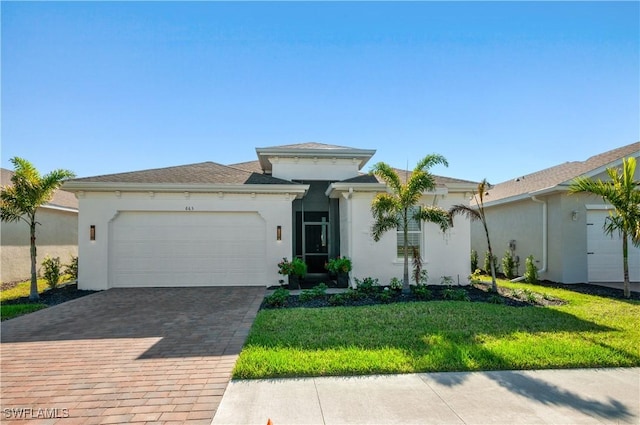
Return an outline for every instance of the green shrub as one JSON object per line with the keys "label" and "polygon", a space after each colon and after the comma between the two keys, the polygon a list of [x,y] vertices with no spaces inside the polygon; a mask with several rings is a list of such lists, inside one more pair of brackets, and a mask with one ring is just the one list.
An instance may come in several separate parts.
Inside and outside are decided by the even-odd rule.
{"label": "green shrub", "polygon": [[304,302],[309,301],[315,299],[322,298],[326,295],[327,285],[323,283],[321,283],[311,289],[302,291],[299,297],[300,301]]}
{"label": "green shrub", "polygon": [[47,283],[50,288],[53,289],[57,288],[61,275],[61,263],[59,257],[53,257],[46,256],[42,262],[43,272],[43,276]]}
{"label": "green shrub", "polygon": [[497,294],[493,294],[488,298],[488,302],[494,304],[504,304],[504,300],[503,297]]}
{"label": "green shrub", "polygon": [[475,271],[476,270],[478,269],[478,254],[476,250],[471,250],[471,254],[470,258],[471,262],[471,270]]}
{"label": "green shrub", "polygon": [[379,284],[377,279],[370,277],[366,277],[361,280],[357,278],[353,278],[356,284],[357,291],[364,293],[371,293],[379,291]]}
{"label": "green shrub", "polygon": [[426,301],[427,300],[431,300],[433,297],[432,291],[426,286],[424,285],[412,285],[411,290],[413,294],[417,299]]}
{"label": "green shrub", "polygon": [[534,284],[538,282],[538,272],[533,255],[531,255],[526,258],[525,265],[525,272],[524,276],[526,282]]}
{"label": "green shrub", "polygon": [[[488,251],[485,254],[484,265],[484,269],[486,273],[490,275],[491,273],[491,266],[490,259],[491,257]],[[493,259],[494,269],[497,274],[498,271],[498,265],[497,258],[495,255],[491,258]]]}
{"label": "green shrub", "polygon": [[471,284],[477,284],[481,283],[481,277],[482,271],[479,269],[475,269],[475,270],[468,278]]}
{"label": "green shrub", "polygon": [[507,279],[511,279],[515,278],[516,270],[516,262],[511,251],[510,250],[506,250],[504,255],[502,259],[502,266],[504,275]]}
{"label": "green shrub", "polygon": [[447,288],[443,290],[442,295],[443,299],[447,300],[458,301],[470,301],[469,295],[465,289],[460,288],[456,289],[451,288]]}
{"label": "green shrub", "polygon": [[78,278],[78,257],[76,256],[71,256],[71,262],[67,265],[66,265],[64,270],[64,274],[70,276],[71,280],[77,280]]}
{"label": "green shrub", "polygon": [[266,297],[265,298],[265,304],[270,307],[282,307],[286,306],[289,295],[289,291],[283,288],[279,288],[274,291],[274,293]]}
{"label": "green shrub", "polygon": [[403,286],[403,281],[395,277],[393,278],[392,278],[389,284],[390,289],[393,290],[397,291],[402,290]]}
{"label": "green shrub", "polygon": [[388,303],[392,300],[392,296],[388,288],[384,288],[386,289],[375,294],[375,297],[379,302],[384,303]]}

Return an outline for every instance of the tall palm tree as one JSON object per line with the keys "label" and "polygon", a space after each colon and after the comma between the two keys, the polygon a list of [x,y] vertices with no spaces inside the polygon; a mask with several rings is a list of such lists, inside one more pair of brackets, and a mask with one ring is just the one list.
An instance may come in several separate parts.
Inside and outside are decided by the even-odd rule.
{"label": "tall palm tree", "polygon": [[482,223],[485,233],[488,248],[490,264],[490,269],[492,281],[492,290],[496,293],[498,289],[496,279],[496,274],[493,251],[492,250],[486,216],[484,206],[484,198],[491,186],[485,178],[477,185],[477,192],[473,195],[476,206],[469,206],[461,204],[457,204],[450,208],[449,213],[452,217],[459,215],[463,215],[472,221],[478,220]]}
{"label": "tall palm tree", "polygon": [[636,247],[640,246],[640,182],[633,180],[636,168],[636,160],[633,156],[623,160],[622,169],[611,167],[606,170],[609,177],[609,181],[596,180],[585,177],[579,177],[573,180],[569,188],[569,194],[584,193],[599,196],[606,202],[612,205],[614,210],[605,221],[604,228],[605,234],[611,235],[615,232],[621,235],[623,255],[624,289],[624,297],[630,298],[628,259],[628,239]]}
{"label": "tall palm tree", "polygon": [[36,225],[41,223],[36,222],[36,213],[38,208],[52,199],[54,193],[62,184],[65,179],[74,177],[73,173],[68,170],[59,169],[42,176],[30,162],[17,156],[10,160],[15,168],[15,174],[11,177],[12,184],[1,188],[0,195],[0,221],[11,222],[25,221],[29,226],[30,230],[31,283],[29,300],[35,301],[39,299],[37,284],[36,267],[37,263],[36,246]]}
{"label": "tall palm tree", "polygon": [[424,192],[434,190],[436,186],[434,176],[427,171],[436,164],[449,165],[443,156],[436,154],[431,154],[423,158],[403,183],[395,170],[383,161],[374,165],[371,172],[377,176],[386,183],[391,192],[377,194],[372,202],[371,209],[374,220],[371,230],[374,240],[378,242],[384,233],[392,229],[401,229],[404,235],[403,252],[404,261],[403,280],[403,293],[410,293],[408,260],[409,256],[408,233],[409,224],[411,220],[432,222],[438,224],[444,232],[451,224],[449,214],[435,205],[421,208],[413,212],[413,208],[417,205]]}

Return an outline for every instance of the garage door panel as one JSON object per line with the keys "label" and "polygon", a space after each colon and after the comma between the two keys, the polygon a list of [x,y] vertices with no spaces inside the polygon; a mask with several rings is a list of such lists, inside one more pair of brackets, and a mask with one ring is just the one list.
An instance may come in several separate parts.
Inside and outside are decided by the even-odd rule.
{"label": "garage door panel", "polygon": [[266,272],[265,255],[265,225],[258,213],[123,212],[112,222],[110,250],[110,284],[115,287],[160,286],[263,285]]}
{"label": "garage door panel", "polygon": [[[623,282],[623,268],[622,241],[620,236],[616,233],[609,235],[605,234],[603,228],[606,219],[609,215],[608,211],[588,211],[587,218],[587,239],[588,261],[588,274],[590,282]],[[640,248],[634,247],[630,242],[628,245],[628,260],[630,280],[635,282],[640,281]]]}

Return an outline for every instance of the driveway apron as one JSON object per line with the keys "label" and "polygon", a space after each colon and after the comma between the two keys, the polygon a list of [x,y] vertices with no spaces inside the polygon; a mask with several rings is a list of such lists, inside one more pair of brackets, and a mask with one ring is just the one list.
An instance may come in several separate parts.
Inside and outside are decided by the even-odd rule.
{"label": "driveway apron", "polygon": [[264,295],[264,287],[206,287],[202,288],[162,288],[110,289],[1,323],[1,423],[78,424],[139,423],[210,424],[229,381],[232,370]]}

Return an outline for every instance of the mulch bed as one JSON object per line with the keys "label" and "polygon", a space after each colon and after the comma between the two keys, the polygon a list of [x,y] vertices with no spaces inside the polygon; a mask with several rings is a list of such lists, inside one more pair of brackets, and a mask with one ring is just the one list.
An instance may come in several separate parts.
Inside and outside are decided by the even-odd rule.
{"label": "mulch bed", "polygon": [[[61,286],[55,289],[50,289],[43,292],[40,295],[39,301],[33,302],[51,306],[55,305],[91,294],[98,291],[86,290],[79,290],[76,283]],[[32,303],[27,296],[3,302],[2,304],[25,304]]]}
{"label": "mulch bed", "polygon": [[[515,307],[550,306],[567,304],[565,301],[544,294],[543,287],[558,288],[593,295],[615,299],[624,299],[623,290],[588,284],[572,284],[568,285],[545,281],[538,283],[539,287],[532,287],[530,294],[524,291],[498,287],[498,295],[490,291],[490,284],[477,284],[466,286],[454,286],[449,289],[466,291],[469,302],[483,302],[499,304]],[[373,293],[363,295],[357,299],[350,299],[339,305],[350,306],[362,306],[406,302],[425,302],[413,294],[403,294],[397,291],[381,289]],[[331,302],[332,295],[327,294],[308,300],[302,300],[299,295],[289,295],[284,305],[272,306],[266,299],[261,305],[261,309],[283,308],[311,308],[335,306],[336,302]],[[446,286],[428,285],[432,298],[426,302],[452,299],[445,297]],[[640,293],[631,291],[631,299],[640,301]],[[388,296],[380,296],[380,292],[387,292]]]}

